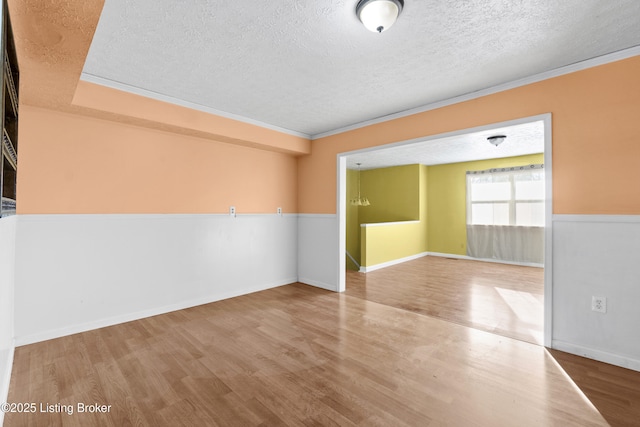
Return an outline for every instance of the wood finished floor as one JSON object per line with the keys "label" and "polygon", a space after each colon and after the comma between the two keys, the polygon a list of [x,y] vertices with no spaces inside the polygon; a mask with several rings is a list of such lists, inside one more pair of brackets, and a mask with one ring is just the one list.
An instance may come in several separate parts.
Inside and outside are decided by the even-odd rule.
{"label": "wood finished floor", "polygon": [[[333,293],[297,283],[228,300],[17,348],[8,401],[75,405],[79,402],[112,405],[109,414],[68,413],[6,414],[5,426],[332,426],[575,426],[636,425],[640,417],[640,373],[545,349],[537,345],[505,337],[351,295]],[[589,402],[567,374],[589,395]]]}
{"label": "wood finished floor", "polygon": [[543,332],[544,310],[543,304],[544,270],[539,268],[428,256],[365,274],[347,270],[347,294],[371,301],[418,313],[505,336],[543,345]]}

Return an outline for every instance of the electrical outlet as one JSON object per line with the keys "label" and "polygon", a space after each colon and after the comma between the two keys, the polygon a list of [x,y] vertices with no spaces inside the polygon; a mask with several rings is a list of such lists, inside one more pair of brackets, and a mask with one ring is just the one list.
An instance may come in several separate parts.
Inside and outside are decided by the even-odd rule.
{"label": "electrical outlet", "polygon": [[592,296],[592,311],[603,313],[606,313],[607,310],[606,297]]}
{"label": "electrical outlet", "polygon": [[277,208],[277,213],[278,215],[282,215],[282,208],[280,207]]}
{"label": "electrical outlet", "polygon": [[236,215],[236,210],[235,206],[230,206],[229,211],[229,215],[235,217]]}

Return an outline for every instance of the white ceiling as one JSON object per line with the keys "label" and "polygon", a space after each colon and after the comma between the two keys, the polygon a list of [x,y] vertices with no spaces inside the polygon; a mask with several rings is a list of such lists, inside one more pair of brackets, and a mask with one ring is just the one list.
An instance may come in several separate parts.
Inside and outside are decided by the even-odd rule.
{"label": "white ceiling", "polygon": [[171,0],[107,0],[83,70],[85,79],[295,133],[312,136],[481,90],[624,49],[640,45],[640,1],[636,0],[406,0],[404,10],[394,27],[381,34],[369,32],[360,23],[354,13],[357,0],[304,0],[276,1],[238,0],[193,0],[186,2]]}
{"label": "white ceiling", "polygon": [[[474,131],[469,133],[398,145],[361,152],[347,156],[347,168],[357,169],[359,162],[361,170],[381,168],[393,166],[415,164],[433,165],[499,158],[540,153],[544,152],[544,122],[540,120],[528,123],[493,128],[488,130]],[[489,143],[487,138],[493,135],[505,135],[506,139],[497,147]]]}

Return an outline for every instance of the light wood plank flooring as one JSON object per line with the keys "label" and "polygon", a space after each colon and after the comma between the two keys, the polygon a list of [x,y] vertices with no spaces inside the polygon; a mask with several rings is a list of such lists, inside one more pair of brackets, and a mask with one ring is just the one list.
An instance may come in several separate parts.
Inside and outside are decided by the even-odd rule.
{"label": "light wood plank flooring", "polygon": [[495,263],[428,256],[365,274],[347,270],[347,294],[372,301],[517,339],[543,345],[543,325],[544,309],[543,304],[544,272],[543,268],[525,267]]}
{"label": "light wood plank flooring", "polygon": [[[628,411],[617,424],[636,422],[640,413],[636,391],[640,389],[640,373],[599,365],[572,356],[559,362],[544,347],[508,338],[346,294],[338,294],[300,284],[293,284],[228,300],[17,348],[8,401],[68,405],[75,409],[80,402],[111,405],[110,413],[64,413],[6,414],[5,426],[355,426],[604,426],[611,422],[607,411],[625,406]],[[590,403],[561,368],[570,364],[597,394],[606,404],[601,407]],[[597,383],[606,374],[606,384]]]}

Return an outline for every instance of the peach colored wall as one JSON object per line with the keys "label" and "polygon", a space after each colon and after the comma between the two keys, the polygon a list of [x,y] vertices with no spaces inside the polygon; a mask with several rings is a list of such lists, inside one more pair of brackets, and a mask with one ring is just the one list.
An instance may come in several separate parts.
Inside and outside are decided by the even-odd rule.
{"label": "peach colored wall", "polygon": [[297,164],[294,156],[160,131],[99,119],[27,106],[22,106],[20,113],[20,163],[18,181],[18,214],[67,213],[227,213],[230,205],[236,206],[238,213],[275,213],[278,206],[282,207],[285,213],[297,211]]}
{"label": "peach colored wall", "polygon": [[176,105],[80,80],[76,88],[72,105],[123,115],[129,118],[141,119],[146,126],[152,127],[156,124],[173,126],[180,130],[185,130],[200,133],[204,136],[226,142],[297,155],[310,153],[310,142],[308,138],[293,135],[269,129],[255,125]]}
{"label": "peach colored wall", "polygon": [[638,164],[640,156],[640,58],[635,57],[596,67],[437,109],[323,138],[312,142],[312,154],[298,158],[299,172],[299,207],[301,213],[336,213],[336,157],[338,153],[469,128],[552,112],[553,158],[553,192],[554,214],[640,214],[640,168]]}

